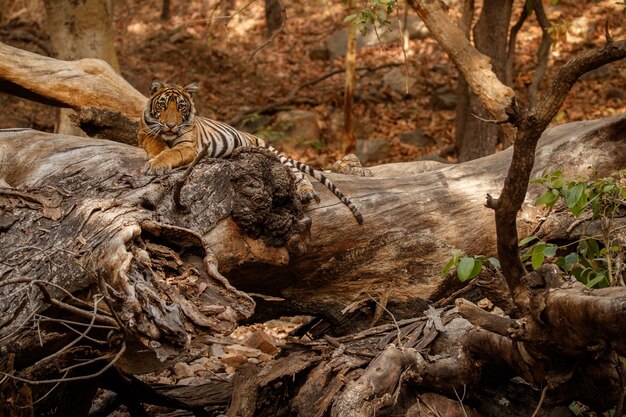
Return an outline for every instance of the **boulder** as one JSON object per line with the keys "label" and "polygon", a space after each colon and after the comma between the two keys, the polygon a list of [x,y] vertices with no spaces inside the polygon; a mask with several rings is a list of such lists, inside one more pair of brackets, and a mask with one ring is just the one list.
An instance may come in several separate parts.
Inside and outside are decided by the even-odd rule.
{"label": "boulder", "polygon": [[389,147],[389,141],[384,139],[369,139],[367,140],[357,139],[356,148],[356,154],[359,159],[362,163],[373,162],[380,160],[388,155]]}
{"label": "boulder", "polygon": [[424,132],[419,130],[415,130],[417,131],[405,132],[400,134],[399,138],[402,143],[418,147],[423,147],[436,145],[436,140]]}

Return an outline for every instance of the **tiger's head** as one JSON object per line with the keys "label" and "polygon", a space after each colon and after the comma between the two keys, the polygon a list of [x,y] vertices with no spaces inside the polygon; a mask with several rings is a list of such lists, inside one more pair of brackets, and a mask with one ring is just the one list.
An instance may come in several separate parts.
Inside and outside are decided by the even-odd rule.
{"label": "tiger's head", "polygon": [[198,90],[198,83],[193,83],[183,86],[171,84],[166,84],[156,78],[151,83],[150,96],[142,117],[148,133],[160,137],[168,142],[172,141],[191,129],[193,120],[195,115],[195,109],[192,98],[193,94]]}

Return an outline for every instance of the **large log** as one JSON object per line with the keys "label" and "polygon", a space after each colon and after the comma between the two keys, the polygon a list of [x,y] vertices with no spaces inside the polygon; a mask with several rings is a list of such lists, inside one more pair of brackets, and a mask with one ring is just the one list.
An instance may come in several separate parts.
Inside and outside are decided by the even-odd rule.
{"label": "large log", "polygon": [[[205,252],[214,254],[219,269],[238,290],[281,298],[286,301],[263,302],[262,306],[275,314],[310,313],[338,317],[346,306],[388,298],[390,310],[399,317],[409,317],[422,307],[440,283],[439,272],[455,248],[469,254],[494,255],[495,237],[492,215],[484,205],[484,195],[499,190],[510,159],[510,151],[460,165],[445,165],[427,172],[416,173],[420,163],[394,164],[373,168],[374,178],[328,175],[354,201],[364,214],[366,224],[358,226],[351,213],[320,184],[315,185],[323,203],[309,207],[305,214],[312,219],[311,236],[306,255],[302,255],[302,230],[287,232],[285,236],[256,239],[263,232],[256,226],[246,226],[253,236],[248,235],[228,216],[235,205],[233,191],[224,191],[225,184],[233,180],[230,173],[225,180],[214,172],[228,171],[231,161],[221,161],[196,167],[198,178],[209,178],[204,183],[194,180],[183,188],[183,200],[193,201],[190,214],[180,213],[172,202],[172,185],[181,172],[157,179],[139,175],[146,158],[140,149],[112,142],[51,135],[27,130],[2,131],[0,149],[4,162],[0,177],[14,189],[46,194],[45,189],[68,189],[71,201],[90,201],[85,212],[104,212],[102,205],[131,206],[137,214],[125,213],[116,219],[133,218],[137,224],[147,219],[171,227],[188,229],[202,239]],[[550,166],[559,167],[572,176],[586,174],[591,166],[601,175],[624,167],[626,116],[591,122],[580,122],[548,130],[542,140],[535,164],[536,175]],[[545,212],[531,204],[541,188],[532,187],[518,223],[521,236],[535,229]],[[563,231],[563,223],[553,228],[548,221],[539,233],[548,236]],[[289,232],[298,237],[287,246]],[[70,241],[80,236],[75,229]]]}

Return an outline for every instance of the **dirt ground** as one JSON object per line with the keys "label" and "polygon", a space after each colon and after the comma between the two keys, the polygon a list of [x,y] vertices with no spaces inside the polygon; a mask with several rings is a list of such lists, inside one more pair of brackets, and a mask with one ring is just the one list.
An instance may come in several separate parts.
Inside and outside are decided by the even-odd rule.
{"label": "dirt ground", "polygon": [[[197,81],[201,87],[196,99],[199,114],[227,122],[232,121],[246,111],[282,100],[294,87],[344,66],[344,57],[326,57],[325,44],[329,36],[344,27],[345,4],[328,0],[302,1],[285,1],[287,20],[283,31],[251,58],[249,54],[266,41],[263,1],[257,0],[222,0],[172,1],[171,18],[166,22],[160,21],[161,1],[116,0],[113,18],[117,52],[123,76],[142,93],[147,94],[152,77],[182,83]],[[410,41],[405,60],[400,41],[359,48],[357,66],[366,68],[395,62],[416,82],[409,95],[396,92],[383,82],[383,75],[391,69],[360,73],[355,101],[357,139],[382,139],[390,142],[389,152],[380,158],[379,162],[404,161],[435,155],[454,142],[454,110],[433,110],[431,104],[433,92],[455,92],[458,72],[432,38]],[[614,0],[592,1],[559,0],[556,5],[546,2],[548,16],[554,24],[553,35],[557,41],[552,50],[545,88],[558,69],[571,55],[603,42],[605,21],[609,24],[614,39],[621,39],[625,36],[626,16]],[[291,156],[318,167],[328,168],[340,156],[339,145],[342,136],[343,74],[337,74],[300,92],[310,103],[296,107],[317,112],[320,131],[320,139],[300,146],[286,146]],[[618,62],[595,71],[577,84],[553,123],[605,117],[626,112],[626,64]],[[51,54],[45,26],[45,10],[39,0],[19,0],[10,5],[0,28],[0,41],[45,55]],[[55,112],[51,108],[0,94],[0,128],[27,127],[50,131],[54,128]],[[515,87],[523,102],[531,78],[541,34],[535,18],[531,16],[518,36]],[[400,143],[399,134],[419,130],[435,139],[423,147]],[[271,123],[276,114],[269,114],[258,128],[270,141],[281,138],[272,129]],[[513,21],[517,19],[524,2],[518,1]],[[451,9],[454,14],[459,5],[453,1]],[[398,24],[395,15],[391,24]]]}

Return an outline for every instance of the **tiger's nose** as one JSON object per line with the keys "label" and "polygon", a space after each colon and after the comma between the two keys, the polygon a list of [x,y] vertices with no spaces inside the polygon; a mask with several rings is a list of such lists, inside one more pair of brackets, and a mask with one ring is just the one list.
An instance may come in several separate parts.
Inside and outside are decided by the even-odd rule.
{"label": "tiger's nose", "polygon": [[165,122],[166,126],[170,129],[172,129],[176,126],[176,122]]}

